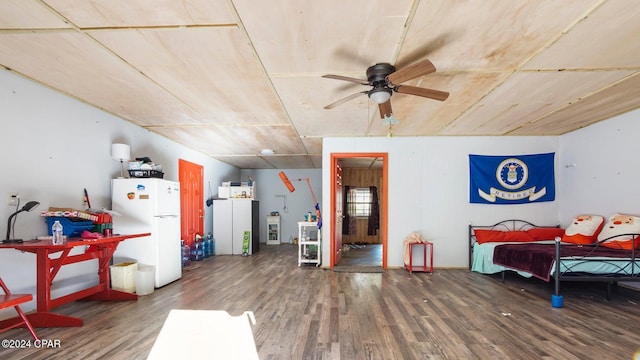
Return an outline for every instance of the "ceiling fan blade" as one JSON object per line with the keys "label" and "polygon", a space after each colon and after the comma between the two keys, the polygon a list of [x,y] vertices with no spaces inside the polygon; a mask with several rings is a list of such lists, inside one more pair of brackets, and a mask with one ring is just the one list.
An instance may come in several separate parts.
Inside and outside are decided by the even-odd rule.
{"label": "ceiling fan blade", "polygon": [[388,75],[387,78],[390,83],[394,85],[397,85],[420,76],[426,75],[432,73],[436,71],[435,66],[428,60],[426,59],[408,66],[398,70]]}
{"label": "ceiling fan blade", "polygon": [[385,102],[386,103],[379,104],[379,108],[380,114],[381,119],[384,119],[386,115],[386,117],[390,117],[392,114],[392,109],[390,99]]}
{"label": "ceiling fan blade", "polygon": [[361,91],[363,92],[358,92],[341,99],[334,102],[324,107],[324,109],[332,109],[340,105],[357,97],[362,94],[366,94],[368,92],[366,91]]}
{"label": "ceiling fan blade", "polygon": [[450,93],[446,92],[437,90],[418,87],[401,85],[394,88],[395,92],[401,93],[419,96],[436,100],[443,101],[447,99]]}
{"label": "ceiling fan blade", "polygon": [[322,75],[322,78],[326,78],[340,80],[352,82],[357,83],[363,85],[369,85],[369,83],[367,80],[363,80],[355,78],[348,77],[339,75],[328,74],[326,75]]}

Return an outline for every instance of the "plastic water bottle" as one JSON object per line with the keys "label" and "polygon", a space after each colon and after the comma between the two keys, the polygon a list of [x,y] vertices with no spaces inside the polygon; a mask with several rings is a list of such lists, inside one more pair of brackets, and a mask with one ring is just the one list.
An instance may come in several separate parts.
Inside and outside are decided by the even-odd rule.
{"label": "plastic water bottle", "polygon": [[207,248],[208,250],[207,258],[214,255],[214,242],[212,233],[208,233],[206,238],[206,242],[208,246]]}
{"label": "plastic water bottle", "polygon": [[206,237],[201,240],[202,248],[202,258],[207,258],[210,256],[209,251],[209,244],[210,244],[207,238]]}
{"label": "plastic water bottle", "polygon": [[63,229],[63,227],[61,223],[60,223],[57,219],[52,226],[52,234],[53,244],[56,245],[60,245],[64,244]]}
{"label": "plastic water bottle", "polygon": [[185,244],[183,239],[182,241],[181,239],[182,255],[182,265],[183,267],[188,266],[191,264],[190,257],[191,251],[190,247]]}
{"label": "plastic water bottle", "polygon": [[194,261],[201,261],[203,253],[202,252],[202,239],[200,235],[196,234],[194,242],[191,245],[191,260]]}
{"label": "plastic water bottle", "polygon": [[198,246],[197,242],[193,241],[190,245],[190,259],[191,261],[195,261],[199,260],[197,257],[197,251],[199,246]]}
{"label": "plastic water bottle", "polygon": [[198,261],[203,259],[204,257],[204,244],[202,236],[198,234],[196,234],[196,241],[199,245],[197,248],[197,259]]}

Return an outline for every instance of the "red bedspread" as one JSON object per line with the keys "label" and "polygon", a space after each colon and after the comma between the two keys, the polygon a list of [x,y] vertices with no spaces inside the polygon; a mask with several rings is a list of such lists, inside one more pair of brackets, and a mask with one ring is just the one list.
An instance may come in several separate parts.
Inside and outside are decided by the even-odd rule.
{"label": "red bedspread", "polygon": [[[494,264],[500,265],[514,270],[527,272],[538,278],[548,282],[550,277],[555,258],[555,244],[505,244],[496,246],[494,250],[493,259]],[[625,250],[621,250],[602,247],[569,245],[562,245],[561,252],[561,257],[575,256],[576,257],[597,257],[630,258],[632,253]]]}

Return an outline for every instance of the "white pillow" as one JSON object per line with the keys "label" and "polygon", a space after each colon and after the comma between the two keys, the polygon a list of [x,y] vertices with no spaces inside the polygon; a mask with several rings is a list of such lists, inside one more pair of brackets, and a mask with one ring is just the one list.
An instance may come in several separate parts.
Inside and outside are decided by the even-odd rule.
{"label": "white pillow", "polygon": [[570,226],[565,230],[565,234],[562,239],[563,242],[566,242],[578,244],[591,244],[595,242],[599,232],[602,227],[604,222],[604,217],[597,215],[578,215],[573,220]]}
{"label": "white pillow", "polygon": [[[598,242],[608,238],[618,236],[603,243],[603,246],[614,248],[619,248],[629,250],[632,248],[632,242],[629,240],[633,238],[633,235],[620,235],[623,234],[640,234],[640,217],[632,215],[620,214],[613,214],[609,219],[598,236]],[[635,241],[636,249],[640,244],[640,238]]]}

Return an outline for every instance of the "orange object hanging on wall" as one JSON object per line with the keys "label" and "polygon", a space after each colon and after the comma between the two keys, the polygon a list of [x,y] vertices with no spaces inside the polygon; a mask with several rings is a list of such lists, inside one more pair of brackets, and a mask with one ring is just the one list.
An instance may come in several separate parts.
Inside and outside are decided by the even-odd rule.
{"label": "orange object hanging on wall", "polygon": [[[293,181],[306,181],[308,185],[311,195],[313,199],[317,222],[318,224],[318,228],[321,228],[322,224],[321,215],[319,204],[316,197],[310,182],[310,178],[305,178],[303,179],[296,179]],[[282,170],[279,175],[283,182],[290,192],[294,192],[295,188],[291,182]]]}
{"label": "orange object hanging on wall", "polygon": [[291,182],[283,171],[282,170],[279,174],[280,177],[287,188],[290,192],[294,192],[295,190],[295,188]]}

